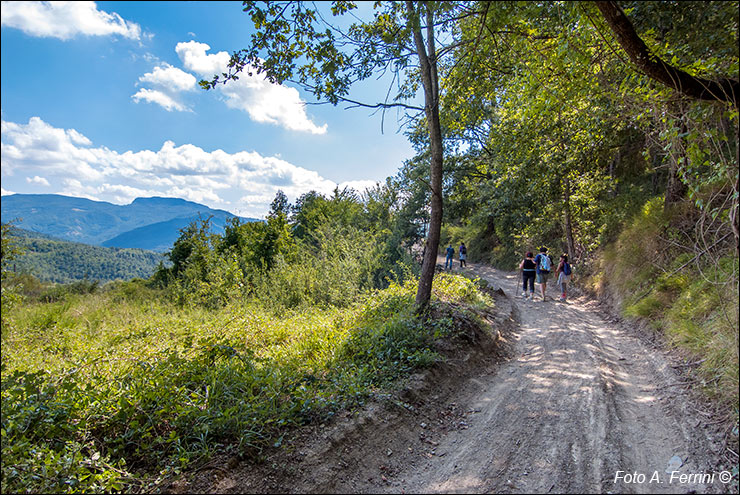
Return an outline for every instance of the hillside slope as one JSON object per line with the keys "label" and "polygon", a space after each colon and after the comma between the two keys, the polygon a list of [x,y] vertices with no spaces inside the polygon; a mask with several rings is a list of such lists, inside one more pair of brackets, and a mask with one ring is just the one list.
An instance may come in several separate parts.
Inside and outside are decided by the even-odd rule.
{"label": "hillside slope", "polygon": [[[128,205],[115,205],[110,203],[53,194],[14,194],[1,197],[2,223],[17,220],[16,227],[53,236],[63,240],[88,244],[147,249],[154,245],[163,251],[171,247],[171,243],[163,248],[166,239],[177,238],[182,221],[171,224],[160,224],[177,218],[214,217],[214,230],[219,231],[228,219],[235,216],[227,211],[212,209],[204,205],[176,198],[138,198]],[[160,223],[157,228],[141,231],[135,229]],[[127,233],[120,244],[111,240]],[[257,220],[250,218],[241,218],[245,221]],[[151,239],[144,235],[153,235]]]}
{"label": "hillside slope", "polygon": [[118,280],[128,280],[134,278],[148,278],[153,274],[160,262],[169,263],[161,253],[136,249],[108,248],[66,241],[19,229],[12,229],[12,234],[18,238],[18,246],[23,250],[23,255],[15,259],[8,269],[17,273],[30,273],[43,282],[68,283],[83,279],[105,281]]}
{"label": "hillside slope", "polygon": [[[189,482],[175,483],[170,489],[175,492],[245,493],[249,492],[330,493],[727,493],[732,485],[724,483],[723,440],[715,420],[692,399],[670,357],[643,340],[631,330],[606,320],[592,301],[582,298],[567,303],[509,300],[519,324],[517,331],[503,334],[511,350],[511,359],[466,368],[469,356],[454,361],[443,375],[427,377],[422,388],[411,385],[399,396],[368,407],[364,413],[307,431],[303,436],[290,441],[288,448],[269,455],[266,462],[258,466],[240,465],[237,461],[205,469]],[[471,264],[470,270],[510,294],[515,288],[518,276]],[[713,478],[696,479],[701,473],[714,473]],[[633,473],[646,476],[631,479]]]}
{"label": "hillside slope", "polygon": [[[191,223],[201,218],[209,218],[209,215],[196,215],[175,218],[166,221],[154,223],[125,232],[101,243],[103,247],[133,248],[161,252],[169,251],[180,234],[180,230],[186,227]],[[211,217],[211,227],[214,232],[223,232],[230,215],[221,214]]]}

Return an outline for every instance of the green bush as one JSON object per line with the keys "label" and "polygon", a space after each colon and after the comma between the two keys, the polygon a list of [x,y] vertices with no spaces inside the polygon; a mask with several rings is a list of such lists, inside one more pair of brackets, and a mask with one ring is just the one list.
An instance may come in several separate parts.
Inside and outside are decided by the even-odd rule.
{"label": "green bush", "polygon": [[[237,301],[209,311],[201,306],[181,307],[166,300],[142,300],[142,283],[121,283],[91,294],[75,295],[53,303],[41,302],[15,308],[9,316],[12,326],[3,346],[2,383],[2,492],[86,492],[135,491],[158,482],[162,477],[201,465],[218,452],[255,457],[267,446],[278,445],[289,427],[327,419],[344,407],[354,407],[400,378],[439,359],[434,339],[454,336],[457,328],[450,316],[421,323],[414,314],[415,279],[400,284],[393,282],[386,290],[366,292],[343,308],[311,306],[277,316],[274,309],[257,300]],[[476,306],[488,300],[476,291],[473,280],[442,273],[434,280],[433,305]]]}
{"label": "green bush", "polygon": [[738,364],[739,360],[738,351],[740,344],[738,340],[738,309],[737,286],[728,281],[738,280],[738,260],[732,256],[727,256],[720,259],[718,263],[707,267],[702,273],[694,272],[691,278],[685,278],[686,282],[672,307],[666,312],[667,332],[670,342],[704,359],[701,366],[705,379],[718,383],[718,390],[711,392],[719,395],[724,400],[736,400],[739,383]]}
{"label": "green bush", "polygon": [[50,287],[41,293],[39,298],[45,302],[52,302],[63,301],[68,298],[75,295],[91,294],[95,292],[99,289],[99,281],[79,280],[81,281],[74,282],[67,284],[57,284]]}

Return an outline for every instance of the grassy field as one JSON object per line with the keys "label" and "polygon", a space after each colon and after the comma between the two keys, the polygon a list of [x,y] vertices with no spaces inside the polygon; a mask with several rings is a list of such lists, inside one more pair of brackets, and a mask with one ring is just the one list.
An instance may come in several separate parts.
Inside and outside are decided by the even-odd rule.
{"label": "grassy field", "polygon": [[[290,427],[328,418],[341,409],[356,407],[379,390],[387,389],[400,378],[441,358],[435,351],[434,340],[454,336],[455,326],[450,317],[424,321],[414,316],[414,280],[367,294],[347,308],[311,308],[296,312],[277,312],[253,302],[238,301],[216,310],[179,307],[158,296],[157,292],[135,284],[118,284],[116,288],[87,294],[69,294],[52,302],[22,303],[11,310],[2,337],[2,492],[70,492],[135,491],[181,471],[195,468],[217,452],[256,457],[264,446],[280,444],[282,436]],[[493,305],[491,300],[477,289],[475,283],[462,277],[443,274],[436,276],[432,308],[452,303],[465,305],[472,311]]]}

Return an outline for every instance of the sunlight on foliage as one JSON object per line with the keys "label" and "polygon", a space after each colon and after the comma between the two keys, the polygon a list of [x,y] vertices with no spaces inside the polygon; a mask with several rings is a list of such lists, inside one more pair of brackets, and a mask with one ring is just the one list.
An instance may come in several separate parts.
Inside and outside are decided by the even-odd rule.
{"label": "sunlight on foliage", "polygon": [[620,304],[625,315],[632,318],[642,318],[658,331],[666,336],[668,342],[685,352],[695,361],[700,361],[701,379],[710,394],[726,404],[736,404],[738,387],[738,299],[737,295],[738,259],[732,255],[701,252],[694,254],[680,250],[664,241],[676,233],[673,223],[685,214],[679,208],[668,214],[662,207],[662,197],[647,202],[642,210],[621,234],[615,243],[604,251],[601,262],[604,273],[599,290],[609,290]]}
{"label": "sunlight on foliage", "polygon": [[[449,322],[419,321],[414,312],[415,279],[399,284],[393,283],[385,290],[367,293],[345,308],[312,306],[277,317],[262,301],[236,302],[215,310],[202,307],[181,307],[139,286],[147,297],[137,297],[131,284],[121,284],[113,290],[67,296],[63,301],[31,303],[13,310],[11,331],[3,337],[2,391],[3,492],[29,489],[44,492],[117,491],[157,480],[151,472],[176,473],[204,462],[217,451],[252,457],[277,441],[289,427],[331,417],[339,408],[357,406],[394,381],[441,358],[434,348],[434,338],[450,334]],[[452,303],[482,307],[491,300],[477,291],[473,280],[446,274],[437,277],[432,304]]]}

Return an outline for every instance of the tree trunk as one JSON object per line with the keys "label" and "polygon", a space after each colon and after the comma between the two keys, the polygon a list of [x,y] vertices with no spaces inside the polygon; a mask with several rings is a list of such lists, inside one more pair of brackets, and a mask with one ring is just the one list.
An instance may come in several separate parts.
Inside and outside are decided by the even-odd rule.
{"label": "tree trunk", "polygon": [[647,46],[637,33],[634,27],[621,8],[615,1],[597,1],[595,3],[613,32],[622,47],[635,65],[649,77],[683,94],[697,99],[729,102],[737,108],[740,89],[740,81],[728,78],[722,78],[716,81],[695,77],[682,70],[672,66],[650,52]]}
{"label": "tree trunk", "polygon": [[[682,138],[677,136],[671,147],[670,158],[670,164],[665,193],[664,208],[668,210],[671,206],[680,202],[685,198],[688,188],[679,175],[679,160],[682,156],[687,161],[686,153],[683,146]],[[682,120],[680,132],[682,136],[687,132],[686,124]]]}
{"label": "tree trunk", "polygon": [[670,166],[667,183],[666,185],[664,207],[667,209],[683,200],[687,191],[687,187],[680,178],[678,172],[678,160],[672,156]]}
{"label": "tree trunk", "polygon": [[[729,218],[734,236],[735,240],[736,256],[740,257],[740,207],[738,199],[738,193],[740,190],[740,176],[739,174],[735,181],[732,204],[730,208]],[[737,134],[737,128],[735,128],[735,138],[736,164],[740,164],[740,145],[738,145]]]}
{"label": "tree trunk", "polygon": [[570,181],[567,173],[564,179],[564,210],[565,216],[564,227],[567,244],[567,248],[569,260],[571,263],[574,261],[575,249],[572,227],[571,211],[570,204]]}
{"label": "tree trunk", "polygon": [[434,45],[434,31],[433,14],[426,2],[417,5],[426,9],[427,39],[426,48],[422,35],[419,14],[416,10],[414,1],[406,1],[407,12],[411,21],[414,40],[420,63],[420,69],[425,98],[425,112],[430,140],[431,161],[430,168],[431,206],[429,228],[423,264],[415,301],[418,308],[423,310],[428,304],[431,297],[432,284],[434,276],[439,245],[442,217],[442,183],[443,155],[442,138],[439,114],[439,89],[437,75],[437,66],[436,53]]}

